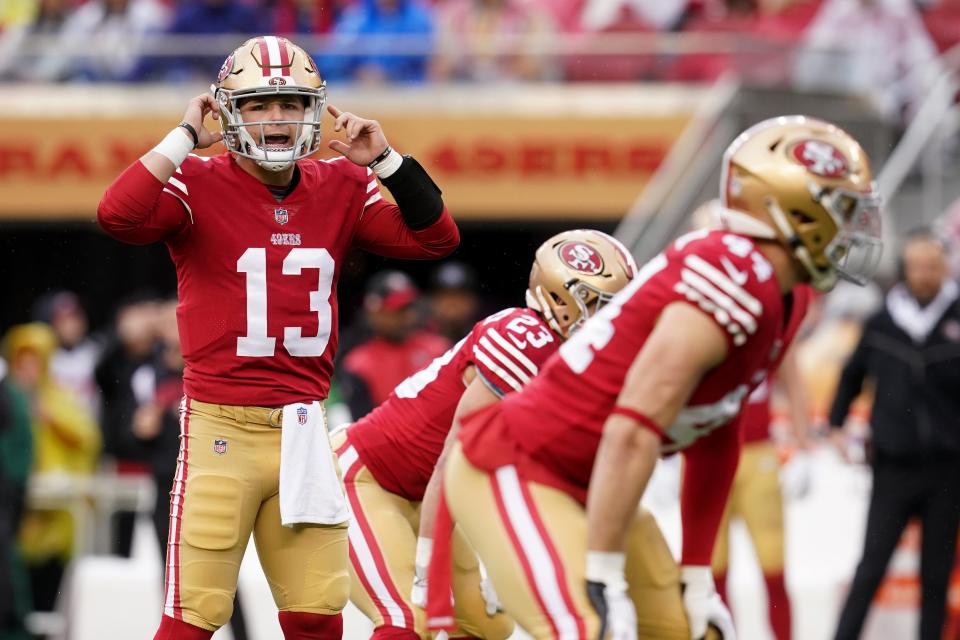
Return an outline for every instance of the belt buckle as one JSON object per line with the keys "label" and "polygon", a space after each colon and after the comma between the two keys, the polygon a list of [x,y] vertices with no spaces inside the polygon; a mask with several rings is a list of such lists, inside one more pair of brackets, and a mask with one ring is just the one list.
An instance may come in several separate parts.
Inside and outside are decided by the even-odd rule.
{"label": "belt buckle", "polygon": [[268,416],[269,426],[272,428],[278,428],[282,427],[282,418],[283,408],[274,408],[269,412]]}

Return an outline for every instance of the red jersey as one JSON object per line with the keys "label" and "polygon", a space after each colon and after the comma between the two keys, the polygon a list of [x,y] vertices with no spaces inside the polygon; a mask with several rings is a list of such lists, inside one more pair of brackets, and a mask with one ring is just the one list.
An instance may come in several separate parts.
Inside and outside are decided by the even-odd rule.
{"label": "red jersey", "polygon": [[428,365],[433,359],[441,354],[450,346],[450,342],[444,337],[425,331],[416,331],[401,342],[392,342],[380,337],[375,337],[355,347],[343,360],[342,367],[363,380],[374,407],[384,402],[395,387],[409,375]]}
{"label": "red jersey", "polygon": [[387,490],[411,500],[421,500],[449,432],[457,405],[465,389],[463,377],[466,368],[472,364],[485,383],[498,397],[519,390],[538,373],[541,366],[559,347],[559,339],[534,310],[511,308],[492,315],[476,324],[469,334],[426,368],[411,376],[397,386],[386,402],[347,429],[350,441],[379,484]]}
{"label": "red jersey", "polygon": [[164,186],[137,161],[108,188],[97,212],[102,227],[119,240],[137,243],[165,241],[176,268],[178,279],[178,322],[186,368],[184,374],[186,395],[204,402],[237,405],[279,406],[294,402],[326,398],[337,341],[337,279],[347,252],[354,246],[391,257],[412,258],[443,257],[459,244],[457,227],[445,210],[438,222],[419,232],[407,228],[396,205],[383,201],[373,172],[346,159],[297,161],[300,178],[294,189],[279,203],[265,185],[237,165],[230,153],[211,158],[190,155]]}
{"label": "red jersey", "polygon": [[742,426],[744,443],[759,442],[768,440],[770,434],[771,412],[771,385],[769,380],[765,379],[748,397],[739,420]]}
{"label": "red jersey", "polygon": [[465,455],[476,466],[490,470],[512,463],[529,479],[555,486],[584,502],[604,423],[613,408],[628,370],[666,305],[677,302],[690,304],[710,317],[723,331],[729,342],[728,358],[705,375],[672,425],[666,425],[663,452],[682,450],[735,418],[747,394],[776,366],[805,312],[807,295],[801,286],[787,309],[772,267],[749,238],[722,231],[703,230],[683,236],[645,266],[635,279],[565,344],[524,392],[505,399],[499,408],[499,419],[493,420],[494,411],[478,412],[475,419],[465,421],[461,435]]}

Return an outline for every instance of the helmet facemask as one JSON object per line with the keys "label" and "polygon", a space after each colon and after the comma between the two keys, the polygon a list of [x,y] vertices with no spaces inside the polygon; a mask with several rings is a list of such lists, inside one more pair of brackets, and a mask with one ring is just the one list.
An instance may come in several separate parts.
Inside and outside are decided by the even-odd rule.
{"label": "helmet facemask", "polygon": [[[829,232],[822,223],[806,222],[803,212],[783,212],[774,199],[768,200],[768,211],[777,228],[793,249],[793,254],[810,276],[811,286],[820,291],[830,291],[840,278],[860,285],[866,284],[877,270],[882,254],[880,199],[874,184],[865,194],[841,188],[824,188],[811,181],[809,187],[812,199],[828,213],[833,223],[832,235],[825,237]],[[792,226],[787,219],[788,214],[794,217]]]}
{"label": "helmet facemask", "polygon": [[[224,142],[231,152],[250,159],[266,170],[277,172],[288,169],[296,160],[307,157],[319,150],[321,134],[321,119],[326,100],[324,82],[318,89],[296,86],[260,87],[232,91],[214,87],[215,96],[220,106],[221,122],[224,133]],[[240,101],[249,98],[262,98],[279,95],[293,95],[304,101],[304,116],[302,120],[271,120],[244,122],[240,109]],[[269,149],[266,140],[265,127],[273,125],[296,125],[292,146],[282,149]]]}

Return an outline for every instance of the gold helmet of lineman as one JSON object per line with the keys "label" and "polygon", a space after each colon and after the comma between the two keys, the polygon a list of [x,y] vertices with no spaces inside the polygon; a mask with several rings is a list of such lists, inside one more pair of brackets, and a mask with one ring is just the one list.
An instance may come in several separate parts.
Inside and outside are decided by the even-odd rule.
{"label": "gold helmet of lineman", "polygon": [[[217,82],[211,87],[220,109],[220,122],[226,146],[233,153],[251,159],[265,169],[272,171],[286,170],[298,159],[309,156],[318,150],[321,136],[321,118],[326,100],[325,85],[312,58],[300,47],[282,37],[268,35],[249,39],[228,56],[219,72]],[[267,95],[294,95],[303,98],[305,111],[303,120],[243,122],[238,103],[247,97]],[[264,128],[268,124],[297,125],[291,146],[283,148],[268,148]]]}
{"label": "gold helmet of lineman", "polygon": [[572,230],[557,234],[543,243],[537,250],[531,272],[526,297],[527,306],[541,313],[551,328],[566,339],[632,279],[637,274],[637,263],[622,243],[605,233],[594,230]]}
{"label": "gold helmet of lineman", "polygon": [[877,269],[882,251],[880,235],[880,201],[865,151],[855,139],[833,124],[804,116],[785,116],[766,120],[745,131],[726,149],[722,169],[718,217],[722,227],[748,236],[777,240],[787,248],[809,275],[811,284],[820,291],[829,291],[840,277],[864,285]]}

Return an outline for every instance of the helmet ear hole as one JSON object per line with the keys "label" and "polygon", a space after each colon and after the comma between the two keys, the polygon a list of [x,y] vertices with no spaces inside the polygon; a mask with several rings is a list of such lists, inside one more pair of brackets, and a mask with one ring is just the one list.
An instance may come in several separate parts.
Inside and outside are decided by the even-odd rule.
{"label": "helmet ear hole", "polygon": [[798,226],[808,224],[814,224],[817,222],[816,219],[811,216],[800,210],[795,209],[791,209],[790,213],[795,220]]}

